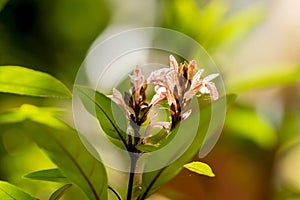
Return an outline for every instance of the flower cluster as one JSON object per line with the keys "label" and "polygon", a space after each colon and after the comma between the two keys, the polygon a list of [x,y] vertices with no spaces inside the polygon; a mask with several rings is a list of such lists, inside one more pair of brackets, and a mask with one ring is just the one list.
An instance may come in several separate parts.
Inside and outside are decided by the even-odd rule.
{"label": "flower cluster", "polygon": [[[131,81],[131,88],[129,92],[125,92],[124,98],[122,95],[117,89],[113,89],[113,94],[109,96],[114,102],[120,105],[124,110],[129,123],[128,124],[127,134],[133,136],[133,139],[130,139],[129,145],[134,147],[136,145],[145,143],[146,139],[139,139],[142,137],[144,138],[149,136],[151,129],[155,127],[163,128],[168,134],[181,121],[189,117],[192,111],[188,107],[192,98],[198,93],[203,94],[209,94],[212,100],[218,100],[218,92],[216,87],[212,80],[216,78],[219,74],[212,74],[202,78],[203,69],[198,70],[197,67],[196,61],[186,62],[178,64],[174,56],[170,55],[170,68],[164,68],[153,71],[147,79],[143,76],[140,68],[136,67],[133,73],[130,77]],[[153,119],[148,120],[149,121],[146,129],[142,135],[140,132],[140,127],[145,123],[149,117],[149,113],[152,107],[167,99],[171,118],[170,121],[164,122],[158,122],[152,123]],[[155,94],[149,102],[146,96],[146,89],[149,84],[154,84]]]}

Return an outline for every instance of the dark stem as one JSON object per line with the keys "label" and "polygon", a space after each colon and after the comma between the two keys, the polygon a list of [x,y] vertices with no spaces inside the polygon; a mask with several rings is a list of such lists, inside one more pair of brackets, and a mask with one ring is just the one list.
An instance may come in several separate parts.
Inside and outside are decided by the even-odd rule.
{"label": "dark stem", "polygon": [[109,191],[110,190],[114,193],[118,200],[122,200],[120,196],[112,187],[108,186]]}
{"label": "dark stem", "polygon": [[131,163],[130,172],[129,181],[128,183],[127,198],[125,199],[130,200],[131,200],[133,191],[134,183],[134,179],[136,166],[138,158],[139,157],[135,155],[136,154],[132,154],[134,153],[130,154]]}
{"label": "dark stem", "polygon": [[162,169],[161,169],[154,178],[151,182],[149,186],[148,186],[146,190],[142,195],[143,196],[139,196],[138,199],[139,200],[145,200],[148,194],[155,183],[159,177],[166,168],[166,167]]}

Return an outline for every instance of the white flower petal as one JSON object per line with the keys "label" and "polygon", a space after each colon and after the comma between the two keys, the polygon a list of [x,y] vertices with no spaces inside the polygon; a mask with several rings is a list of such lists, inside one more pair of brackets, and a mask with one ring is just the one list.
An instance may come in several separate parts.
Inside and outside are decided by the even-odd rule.
{"label": "white flower petal", "polygon": [[193,83],[197,81],[200,80],[201,76],[204,71],[205,70],[202,69],[198,70],[196,74],[194,76],[192,80],[192,84]]}
{"label": "white flower petal", "polygon": [[162,101],[166,98],[166,95],[163,93],[159,93],[155,94],[152,98],[151,103],[150,101],[150,105],[152,105],[152,106],[157,104]]}
{"label": "white flower petal", "polygon": [[183,119],[181,120],[184,120],[188,118],[192,112],[191,108],[190,110],[189,110],[182,114],[181,118]]}
{"label": "white flower petal", "polygon": [[151,123],[151,121],[150,121],[144,133],[144,137],[143,140],[145,141],[146,138],[150,136],[150,133],[153,128],[162,128],[166,130],[168,134],[169,132],[169,130],[168,130],[171,124],[170,122],[159,122]]}
{"label": "white flower petal", "polygon": [[172,55],[169,56],[170,64],[170,68],[176,71],[178,71],[178,63],[174,56]]}
{"label": "white flower petal", "polygon": [[192,89],[189,89],[184,95],[184,99],[187,101],[191,99],[195,94]]}
{"label": "white flower petal", "polygon": [[204,84],[205,83],[208,83],[212,80],[219,76],[219,74],[211,74],[207,76],[203,79]]}
{"label": "white flower petal", "polygon": [[156,70],[151,73],[147,80],[147,83],[151,83],[155,84],[162,85],[165,83],[165,78],[166,74],[170,72],[171,71],[173,70],[169,68],[162,68],[157,70]]}
{"label": "white flower petal", "polygon": [[218,99],[219,97],[218,91],[215,85],[216,84],[209,82],[211,83],[206,84],[208,85],[206,86],[210,93],[211,99],[214,100],[214,101]]}
{"label": "white flower petal", "polygon": [[209,94],[210,92],[210,91],[206,86],[202,86],[204,87],[201,87],[199,91],[201,92],[199,93],[205,94]]}
{"label": "white flower petal", "polygon": [[117,104],[118,104],[122,107],[125,112],[128,118],[130,114],[130,110],[129,112],[128,107],[123,98],[121,93],[115,88],[113,88],[113,93],[112,95],[108,95],[109,98]]}

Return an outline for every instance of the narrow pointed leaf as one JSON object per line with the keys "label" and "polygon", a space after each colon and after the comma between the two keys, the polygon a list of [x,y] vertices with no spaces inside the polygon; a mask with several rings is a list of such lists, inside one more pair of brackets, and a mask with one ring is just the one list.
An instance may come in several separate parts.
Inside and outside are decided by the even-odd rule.
{"label": "narrow pointed leaf", "polygon": [[184,167],[185,168],[193,172],[197,173],[201,175],[209,176],[210,177],[214,177],[215,175],[212,170],[210,166],[205,163],[201,162],[190,162],[192,163],[185,164]]}
{"label": "narrow pointed leaf", "polygon": [[73,184],[67,184],[63,186],[57,190],[50,196],[49,200],[58,200],[62,197],[66,190],[70,188],[72,185]]}
{"label": "narrow pointed leaf", "polygon": [[0,181],[0,199],[3,200],[37,200],[37,198],[35,198],[28,194],[23,191],[17,187],[9,183],[2,181]]}
{"label": "narrow pointed leaf", "polygon": [[49,74],[22,67],[16,66],[0,66],[0,92],[17,94],[21,95],[25,95],[41,97],[52,97],[67,98],[71,98],[72,96],[69,90],[58,80]]}
{"label": "narrow pointed leaf", "polygon": [[65,175],[71,182],[75,184],[82,189],[89,199],[94,200],[107,200],[107,178],[105,169],[102,163],[90,154],[82,143],[76,131],[72,129],[67,127],[62,129],[48,127],[41,124],[31,122],[27,122],[31,135],[41,149],[43,149],[48,156],[59,168],[63,175]]}
{"label": "narrow pointed leaf", "polygon": [[75,88],[75,92],[77,93],[88,112],[94,116],[97,117],[103,131],[110,137],[118,140],[122,142],[124,146],[123,147],[127,146],[125,129],[127,129],[127,120],[124,111],[116,104],[109,98],[105,95],[99,92],[93,90],[87,87],[77,85]]}
{"label": "narrow pointed leaf", "polygon": [[24,176],[26,178],[32,179],[35,180],[49,181],[54,182],[65,182],[65,183],[69,182],[69,181],[66,176],[64,176],[58,168],[56,168],[52,169],[42,170],[30,173]]}

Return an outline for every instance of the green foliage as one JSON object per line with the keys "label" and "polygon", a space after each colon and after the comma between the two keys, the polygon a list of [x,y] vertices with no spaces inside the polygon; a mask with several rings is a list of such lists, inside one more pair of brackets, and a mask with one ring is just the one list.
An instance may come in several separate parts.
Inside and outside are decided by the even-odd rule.
{"label": "green foliage", "polygon": [[70,181],[63,175],[59,169],[55,168],[54,169],[50,169],[42,170],[30,173],[24,176],[26,178],[32,179],[35,180],[49,181],[54,182],[64,182],[66,183]]}
{"label": "green foliage", "polygon": [[230,6],[228,1],[216,0],[209,1],[207,4],[201,6],[194,0],[187,0],[185,1],[176,0],[172,1],[165,1],[164,24],[165,27],[180,31],[190,36],[195,39],[209,51],[212,51],[225,45],[231,45],[237,42],[257,24],[263,17],[263,10],[261,5],[257,5],[228,16],[228,12]]}
{"label": "green foliage", "polygon": [[67,184],[63,186],[57,190],[50,196],[49,200],[58,200],[62,197],[66,190],[70,188],[72,185],[73,184]]}
{"label": "green foliage", "polygon": [[211,177],[215,177],[215,175],[212,170],[210,166],[208,164],[201,162],[190,162],[192,163],[185,164],[183,167],[193,172],[203,175]]}
{"label": "green foliage", "polygon": [[62,110],[60,108],[44,107],[37,107],[33,105],[25,104],[20,107],[21,108],[12,109],[2,113],[0,113],[0,124],[22,122],[26,120],[30,120],[36,122],[52,127],[61,128],[65,127],[65,125],[59,120],[54,116],[61,114],[62,114]]}
{"label": "green foliage", "polygon": [[[118,139],[112,141],[122,148],[127,147],[126,134],[123,130],[126,130],[127,126],[127,120],[125,116],[124,111],[109,98],[103,94],[86,87],[82,86],[75,86],[75,91],[81,99],[84,105],[88,112],[95,116],[98,120],[102,128],[107,135],[113,139]],[[122,144],[118,143],[122,141]]]}
{"label": "green foliage", "polygon": [[59,81],[50,75],[42,72],[35,71],[31,69],[15,66],[2,66],[0,69],[0,92],[11,93],[15,94],[24,95],[43,97],[52,97],[67,98],[71,98],[72,96],[68,89]]}
{"label": "green foliage", "polygon": [[35,198],[26,193],[15,186],[3,181],[0,181],[0,199],[3,200],[8,200],[12,199],[21,200],[37,200],[37,198]]}
{"label": "green foliage", "polygon": [[240,93],[247,92],[263,88],[274,86],[282,86],[300,82],[300,66],[297,64],[286,64],[278,66],[273,66],[262,67],[267,70],[260,70],[253,73],[241,74],[235,78],[229,81],[227,85],[228,91],[233,92]]}
{"label": "green foliage", "polygon": [[[243,10],[234,13],[227,18],[225,17],[220,24],[215,30],[212,34],[207,36],[208,37],[205,46],[220,47],[226,45],[231,45],[242,39],[245,35],[249,34],[253,28],[254,27],[263,19],[264,15],[264,11],[262,6],[260,5],[255,5]],[[221,4],[217,4],[218,7]]]}
{"label": "green foliage", "polygon": [[82,143],[76,131],[70,128],[58,129],[48,127],[44,125],[30,122],[27,123],[31,130],[30,133],[33,138],[41,149],[43,149],[50,159],[58,166],[61,171],[71,182],[75,184],[83,190],[89,199],[94,200],[103,199],[103,200],[107,199],[107,178],[105,169],[102,163],[95,158],[90,154]]}
{"label": "green foliage", "polygon": [[151,145],[137,145],[136,148],[141,151],[144,152],[152,152],[157,150],[159,148],[157,146]]}
{"label": "green foliage", "polygon": [[244,138],[252,141],[257,144],[262,148],[269,149],[275,146],[277,142],[277,137],[275,129],[271,123],[265,118],[257,113],[251,108],[241,108],[235,107],[230,110],[227,114],[225,125],[225,129],[235,136]]}

